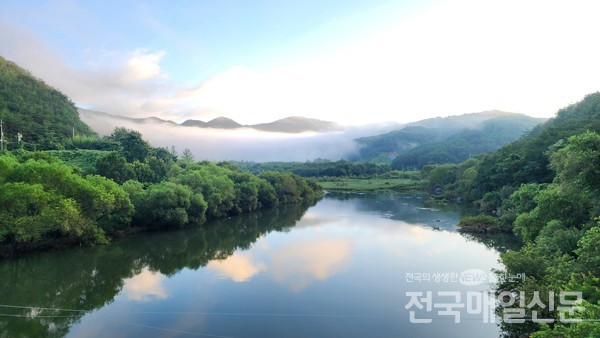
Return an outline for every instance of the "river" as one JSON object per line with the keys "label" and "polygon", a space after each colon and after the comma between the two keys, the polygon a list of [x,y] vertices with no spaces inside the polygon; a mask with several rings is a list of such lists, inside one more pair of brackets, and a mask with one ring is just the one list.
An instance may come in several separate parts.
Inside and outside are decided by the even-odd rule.
{"label": "river", "polygon": [[366,194],[329,194],[313,206],[287,206],[209,222],[205,226],[176,231],[146,233],[115,240],[110,245],[33,254],[21,258],[0,261],[0,337],[234,337],[238,338],[291,337],[498,337],[500,332],[486,296],[491,289],[492,269],[499,268],[498,255],[503,246],[497,242],[465,237],[455,230],[461,212],[451,206],[427,206],[424,195],[382,192]]}

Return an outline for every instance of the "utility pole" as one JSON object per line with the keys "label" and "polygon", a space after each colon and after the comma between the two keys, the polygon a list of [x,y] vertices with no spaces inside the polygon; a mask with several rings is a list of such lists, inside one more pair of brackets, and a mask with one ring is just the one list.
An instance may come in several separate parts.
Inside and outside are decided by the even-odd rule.
{"label": "utility pole", "polygon": [[0,119],[0,151],[3,151],[4,149],[4,142],[3,125],[3,121],[4,120]]}

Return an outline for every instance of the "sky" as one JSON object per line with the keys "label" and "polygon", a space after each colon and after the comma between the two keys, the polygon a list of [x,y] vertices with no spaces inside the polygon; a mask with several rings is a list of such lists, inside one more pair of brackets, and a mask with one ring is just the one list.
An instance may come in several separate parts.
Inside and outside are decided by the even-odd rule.
{"label": "sky", "polygon": [[209,120],[218,116],[226,116],[245,124],[268,122],[289,116],[306,116],[352,125],[391,121],[408,122],[431,117],[454,115],[496,109],[543,117],[553,116],[558,109],[580,100],[587,94],[600,90],[600,46],[598,42],[600,1],[508,0],[497,1],[387,0],[314,0],[292,1],[266,0],[181,0],[175,1],[95,0],[1,0],[0,5],[0,55],[29,70],[32,74],[64,92],[80,107],[132,117],[154,116],[180,122],[188,119]]}

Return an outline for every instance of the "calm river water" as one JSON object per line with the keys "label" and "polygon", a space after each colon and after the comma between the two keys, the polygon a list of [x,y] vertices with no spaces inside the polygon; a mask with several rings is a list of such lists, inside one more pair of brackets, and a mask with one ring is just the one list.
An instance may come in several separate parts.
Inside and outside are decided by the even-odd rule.
{"label": "calm river water", "polygon": [[486,291],[490,290],[489,277],[493,268],[499,268],[498,251],[485,242],[467,238],[457,232],[455,226],[460,216],[459,211],[424,205],[424,196],[412,194],[374,193],[370,194],[330,194],[313,206],[284,207],[211,222],[202,227],[170,232],[145,233],[114,241],[106,246],[29,255],[19,259],[0,261],[0,336],[5,337],[229,337],[244,338],[287,337],[498,337],[500,332],[493,315],[486,304]]}

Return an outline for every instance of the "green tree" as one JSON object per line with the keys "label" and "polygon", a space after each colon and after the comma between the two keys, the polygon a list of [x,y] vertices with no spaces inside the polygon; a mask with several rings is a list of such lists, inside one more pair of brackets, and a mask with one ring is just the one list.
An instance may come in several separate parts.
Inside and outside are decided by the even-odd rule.
{"label": "green tree", "polygon": [[50,239],[62,238],[65,242],[96,243],[106,241],[103,232],[93,226],[93,222],[85,217],[74,200],[46,191],[41,184],[30,184],[22,182],[10,183],[0,185],[0,243],[25,247],[45,246]]}
{"label": "green tree", "polygon": [[428,180],[431,188],[442,188],[456,181],[457,165],[453,164],[442,164],[444,165],[432,166],[427,166],[423,169],[423,173],[424,177]]}
{"label": "green tree", "polygon": [[136,209],[134,216],[134,223],[138,226],[146,228],[180,228],[190,223],[200,223],[204,221],[204,216],[206,209],[206,203],[200,193],[192,193],[191,188],[171,182],[163,182],[149,186],[145,191],[138,182],[130,181],[125,184],[125,188],[134,202]]}
{"label": "green tree", "polygon": [[600,134],[591,131],[587,131],[582,134],[573,136],[568,139],[568,143],[565,147],[554,152],[550,157],[552,167],[557,173],[556,182],[560,184],[572,186],[575,189],[583,189],[592,193],[596,194],[600,193]]}
{"label": "green tree", "polygon": [[[134,168],[127,162],[125,158],[115,151],[109,153],[105,156],[97,160],[96,165],[96,172],[101,175],[105,177],[109,178],[120,184],[121,184],[128,180],[132,179],[136,177],[136,173]],[[139,167],[138,170],[141,171]]]}
{"label": "green tree", "polygon": [[599,218],[597,225],[586,232],[584,236],[579,240],[578,247],[575,252],[578,256],[579,267],[582,267],[583,271],[590,271],[600,275],[600,246],[597,244],[600,243],[600,220]]}
{"label": "green tree", "polygon": [[123,155],[128,162],[133,162],[137,160],[143,163],[151,150],[150,146],[142,137],[138,131],[130,130],[123,128],[116,128],[112,134],[108,138],[109,140],[117,142],[119,144],[120,148],[119,152]]}
{"label": "green tree", "polygon": [[181,161],[185,163],[190,163],[194,162],[194,157],[190,149],[186,148],[185,148],[182,154]]}

